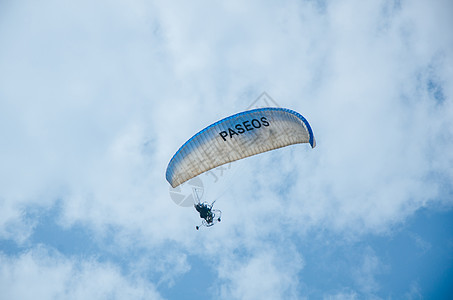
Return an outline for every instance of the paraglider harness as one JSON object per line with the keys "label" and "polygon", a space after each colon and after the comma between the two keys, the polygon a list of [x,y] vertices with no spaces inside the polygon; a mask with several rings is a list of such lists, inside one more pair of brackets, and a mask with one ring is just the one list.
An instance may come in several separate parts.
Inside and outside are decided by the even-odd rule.
{"label": "paraglider harness", "polygon": [[[198,202],[194,205],[195,208],[203,220],[201,225],[206,227],[210,227],[214,225],[216,223],[221,221],[221,211],[217,209],[212,208],[215,202],[215,201],[211,204],[206,203],[208,202],[201,202],[195,189],[195,194]],[[196,226],[197,231],[200,227],[201,226]]]}

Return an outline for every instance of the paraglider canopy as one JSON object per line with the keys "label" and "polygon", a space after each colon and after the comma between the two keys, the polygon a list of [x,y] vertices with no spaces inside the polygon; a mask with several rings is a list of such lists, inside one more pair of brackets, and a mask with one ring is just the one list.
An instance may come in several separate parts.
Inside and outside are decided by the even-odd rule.
{"label": "paraglider canopy", "polygon": [[316,143],[312,130],[307,120],[300,114],[292,110],[281,108],[260,108],[239,113],[223,119],[207,127],[196,134],[185,143],[179,149],[169,162],[166,173],[166,178],[173,188],[202,173],[226,163],[234,161],[250,156],[290,145],[300,143],[309,143],[313,149]]}

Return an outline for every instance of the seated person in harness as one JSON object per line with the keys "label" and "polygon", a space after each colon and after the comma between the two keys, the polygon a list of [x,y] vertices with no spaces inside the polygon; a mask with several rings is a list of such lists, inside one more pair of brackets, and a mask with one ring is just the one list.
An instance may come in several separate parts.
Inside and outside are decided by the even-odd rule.
{"label": "seated person in harness", "polygon": [[[212,209],[212,207],[215,201],[210,205],[208,203],[204,202],[203,203],[199,202],[196,204],[194,204],[195,209],[199,212],[200,218],[202,218],[202,225],[208,227],[212,226],[216,223],[221,221],[221,211],[216,209]],[[200,227],[201,226],[196,226],[197,231]]]}

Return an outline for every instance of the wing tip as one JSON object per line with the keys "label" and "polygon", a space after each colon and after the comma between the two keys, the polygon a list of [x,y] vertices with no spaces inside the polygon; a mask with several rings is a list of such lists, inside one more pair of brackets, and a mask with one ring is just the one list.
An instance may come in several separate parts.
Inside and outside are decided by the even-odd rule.
{"label": "wing tip", "polygon": [[311,147],[314,148],[316,147],[316,141],[313,135],[312,138],[310,142]]}

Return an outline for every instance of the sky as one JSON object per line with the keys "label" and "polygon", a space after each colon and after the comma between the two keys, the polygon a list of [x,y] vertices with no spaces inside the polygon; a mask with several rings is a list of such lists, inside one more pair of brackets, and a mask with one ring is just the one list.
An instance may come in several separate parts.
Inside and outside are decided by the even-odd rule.
{"label": "sky", "polygon": [[[453,2],[448,0],[222,1],[67,0],[19,1],[1,0],[0,11],[0,299],[448,299],[453,297],[453,44]],[[202,186],[202,198],[222,210],[222,221],[211,228],[194,229],[201,222],[195,210],[177,199],[190,196],[190,183],[175,192],[165,180],[166,165],[181,145],[199,130],[220,119],[254,106],[281,106],[299,112],[310,122],[318,146],[296,145],[251,157],[198,176],[193,185]]]}

